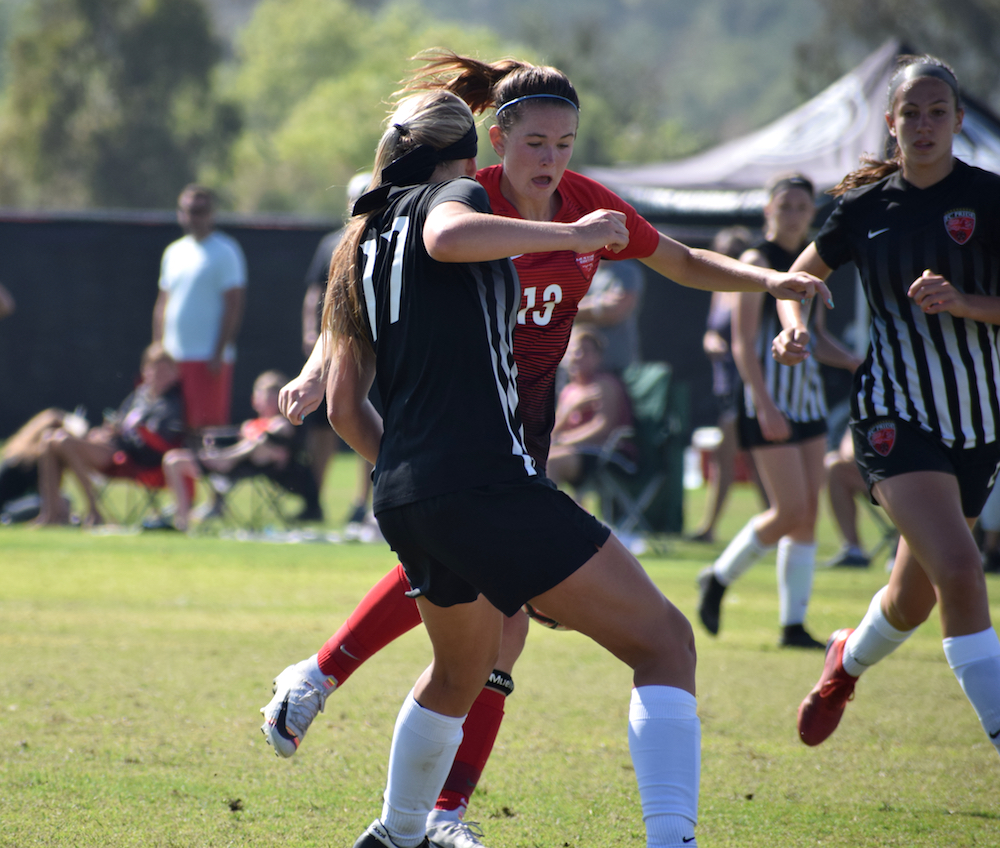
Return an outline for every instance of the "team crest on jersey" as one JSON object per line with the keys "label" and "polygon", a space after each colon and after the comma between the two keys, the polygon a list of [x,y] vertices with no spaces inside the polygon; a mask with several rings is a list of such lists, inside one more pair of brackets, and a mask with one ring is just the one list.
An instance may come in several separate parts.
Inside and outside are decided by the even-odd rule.
{"label": "team crest on jersey", "polygon": [[598,260],[597,253],[589,253],[587,254],[578,254],[576,257],[576,262],[587,279],[592,279]]}
{"label": "team crest on jersey", "polygon": [[896,430],[895,423],[891,421],[885,421],[874,425],[867,431],[867,438],[872,448],[880,455],[884,457],[889,455],[894,445],[896,434]]}
{"label": "team crest on jersey", "polygon": [[953,240],[960,245],[967,243],[973,234],[976,222],[976,214],[974,210],[966,209],[958,209],[947,212],[944,217],[944,223],[946,231]]}

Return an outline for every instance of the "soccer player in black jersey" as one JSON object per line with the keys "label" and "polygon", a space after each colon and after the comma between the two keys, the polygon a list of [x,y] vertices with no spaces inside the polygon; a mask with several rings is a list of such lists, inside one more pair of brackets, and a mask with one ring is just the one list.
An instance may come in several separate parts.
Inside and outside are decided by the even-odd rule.
{"label": "soccer player in black jersey", "polygon": [[[851,422],[857,461],[874,500],[884,508],[902,535],[889,584],[876,595],[858,628],[838,630],[830,639],[822,677],[799,707],[798,730],[805,744],[818,745],[835,730],[861,673],[897,648],[940,605],[945,656],[994,746],[1000,748],[1000,642],[991,622],[984,574],[971,528],[988,495],[1000,460],[997,326],[1000,322],[1000,176],[971,167],[953,157],[952,141],[964,118],[955,74],[940,59],[906,56],[890,83],[886,120],[897,150],[889,162],[869,159],[839,185],[840,202],[818,235],[792,267],[826,277],[831,269],[853,259],[861,274],[872,318],[868,356],[855,375]],[[782,362],[801,361],[808,333],[795,306],[781,310],[785,330],[774,340],[774,355]]]}
{"label": "soccer player in black jersey", "polygon": [[[597,641],[634,669],[629,736],[650,845],[694,845],[700,753],[700,728],[694,695],[695,656],[692,630],[686,619],[657,589],[637,561],[607,529],[541,477],[525,447],[518,411],[512,338],[521,292],[509,255],[560,249],[583,251],[628,244],[624,215],[601,209],[572,224],[518,221],[491,214],[486,192],[474,179],[476,168],[476,131],[470,109],[458,96],[441,90],[406,97],[400,102],[380,142],[375,169],[383,185],[362,197],[333,261],[324,314],[333,361],[328,396],[350,401],[331,408],[331,422],[346,441],[375,464],[373,501],[380,528],[404,565],[433,647],[433,659],[402,707],[394,732],[382,814],[358,840],[357,848],[412,848],[427,844],[426,823],[461,740],[463,721],[497,661],[503,619],[531,601]],[[366,399],[373,379],[377,379],[385,413],[380,420]]]}
{"label": "soccer player in black jersey", "polygon": [[[511,219],[512,232],[529,234],[539,222],[558,229],[575,225],[598,211],[613,209],[625,215],[629,243],[623,250],[511,249],[521,288],[513,355],[517,370],[518,407],[527,448],[538,469],[544,469],[554,411],[554,378],[580,298],[585,294],[600,256],[643,256],[668,278],[707,288],[766,289],[777,296],[807,297],[830,294],[814,277],[755,268],[708,252],[692,250],[661,234],[611,191],[567,169],[578,127],[578,97],[570,81],[559,70],[510,60],[489,64],[449,53],[418,73],[422,89],[450,88],[476,109],[494,108],[497,122],[490,130],[491,141],[504,162],[477,173],[495,214]],[[263,733],[278,754],[291,757],[328,698],[367,658],[421,621],[402,566],[378,582],[337,632],[313,656],[290,666],[275,678],[274,697],[263,709]],[[449,848],[482,848],[476,832],[461,817],[491,750],[512,683],[509,673],[524,643],[529,619],[519,612],[506,618],[502,646],[495,670],[465,724],[463,746],[426,829],[431,842]],[[318,346],[300,375],[282,390],[284,412],[294,424],[322,401],[328,364]],[[542,548],[524,553],[526,563],[548,556]],[[659,826],[650,828],[651,841],[657,842],[664,834]],[[462,427],[478,427],[480,422],[456,417]],[[443,462],[433,470],[446,473],[456,464]],[[336,411],[342,404],[328,391],[327,399]],[[435,327],[436,312],[418,327]],[[469,328],[462,325],[442,332],[442,337]]]}
{"label": "soccer player in black jersey", "polygon": [[[769,509],[751,518],[712,565],[699,575],[699,619],[714,636],[720,627],[721,602],[726,589],[769,550],[777,546],[777,574],[781,647],[824,648],[804,627],[812,587],[816,553],[815,528],[824,473],[827,405],[819,363],[855,370],[860,361],[826,331],[823,312],[814,313],[813,356],[792,367],[775,363],[770,354],[770,342],[780,329],[774,300],[755,293],[738,293],[732,319],[732,353],[744,385],[738,404],[738,431],[741,447],[750,452],[768,497]],[[786,272],[805,245],[815,211],[813,183],[801,174],[787,174],[773,181],[767,193],[764,239],[741,255],[741,261]]]}

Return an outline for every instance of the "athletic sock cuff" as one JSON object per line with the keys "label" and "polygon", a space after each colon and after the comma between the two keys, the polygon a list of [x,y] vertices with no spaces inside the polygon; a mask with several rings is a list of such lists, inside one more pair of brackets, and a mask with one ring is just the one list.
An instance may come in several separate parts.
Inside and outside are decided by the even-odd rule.
{"label": "athletic sock cuff", "polygon": [[632,688],[629,716],[630,721],[639,721],[653,719],[666,719],[697,720],[697,702],[695,696],[679,688],[659,685],[648,685]]}
{"label": "athletic sock cuff", "polygon": [[891,625],[887,619],[881,605],[882,597],[889,587],[885,586],[873,597],[870,608],[872,612],[872,624],[879,635],[888,640],[896,642],[903,642],[914,632],[916,628],[909,630],[900,630]]}
{"label": "athletic sock cuff", "polygon": [[511,676],[508,673],[495,669],[491,673],[485,687],[499,692],[506,697],[513,693],[514,689],[514,683]]}
{"label": "athletic sock cuff", "polygon": [[817,542],[810,543],[798,542],[786,537],[782,537],[779,541],[778,546],[779,549],[785,549],[808,552],[814,552],[817,548]]}
{"label": "athletic sock cuff", "polygon": [[758,553],[762,555],[777,548],[777,543],[766,545],[761,542],[754,523],[754,519],[751,519],[748,525],[750,529],[751,539],[752,544]]}
{"label": "athletic sock cuff", "polygon": [[992,627],[978,633],[955,637],[947,637],[943,639],[944,652],[950,667],[954,670],[974,662],[994,657],[1000,657],[1000,638]]}
{"label": "athletic sock cuff", "polygon": [[454,741],[456,734],[460,740],[466,716],[454,717],[441,714],[423,707],[416,701],[411,690],[406,699],[400,713],[400,719],[405,720],[407,726],[410,731],[428,740],[447,744]]}

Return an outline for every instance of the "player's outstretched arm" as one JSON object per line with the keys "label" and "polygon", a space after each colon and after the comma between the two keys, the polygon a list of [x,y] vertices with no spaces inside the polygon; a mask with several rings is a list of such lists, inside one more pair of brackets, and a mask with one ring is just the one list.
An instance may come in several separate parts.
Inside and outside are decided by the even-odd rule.
{"label": "player's outstretched arm", "polygon": [[617,253],[628,245],[629,237],[624,214],[615,210],[596,210],[572,223],[530,221],[477,212],[458,201],[449,201],[437,205],[428,216],[423,232],[425,247],[432,258],[442,262],[478,262],[499,259],[522,254],[566,250],[582,253],[596,251],[606,247]]}
{"label": "player's outstretched arm", "polygon": [[823,280],[807,272],[793,268],[788,272],[780,272],[767,268],[751,265],[709,250],[690,248],[661,233],[657,248],[651,256],[641,261],[665,277],[688,287],[712,291],[767,292],[778,298],[801,301],[818,296],[825,303],[832,304],[830,293]]}

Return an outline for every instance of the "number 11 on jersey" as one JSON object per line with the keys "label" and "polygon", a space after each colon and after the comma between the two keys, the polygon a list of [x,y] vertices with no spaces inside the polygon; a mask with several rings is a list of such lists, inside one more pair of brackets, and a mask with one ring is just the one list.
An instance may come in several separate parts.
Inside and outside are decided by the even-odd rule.
{"label": "number 11 on jersey", "polygon": [[[392,228],[379,236],[389,243],[387,248],[392,254],[391,270],[389,276],[389,294],[390,324],[398,322],[400,313],[403,261],[403,251],[401,247],[405,245],[409,226],[409,217],[399,217],[394,220]],[[363,287],[373,342],[377,340],[377,331],[376,320],[377,314],[374,281],[374,269],[378,251],[377,240],[368,240],[361,246],[364,256]]]}

